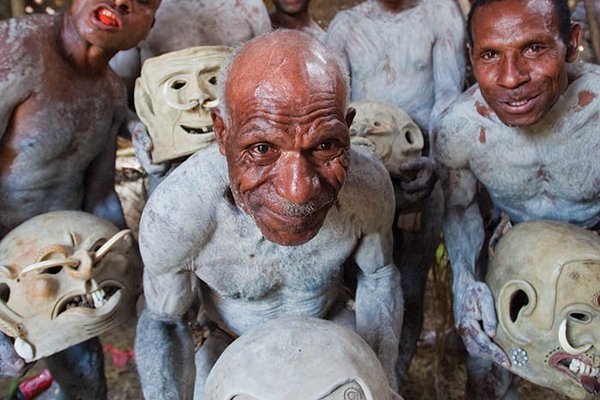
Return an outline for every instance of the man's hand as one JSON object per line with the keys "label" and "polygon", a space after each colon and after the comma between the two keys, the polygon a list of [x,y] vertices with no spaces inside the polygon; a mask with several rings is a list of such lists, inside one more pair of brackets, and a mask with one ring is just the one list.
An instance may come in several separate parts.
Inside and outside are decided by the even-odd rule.
{"label": "man's hand", "polygon": [[496,334],[497,321],[495,312],[494,301],[490,288],[484,283],[471,280],[459,286],[455,292],[455,310],[456,326],[458,333],[462,338],[465,345],[469,353],[473,356],[494,361],[506,368],[510,368],[510,363],[506,354],[495,344],[491,340]]}
{"label": "man's hand", "polygon": [[414,204],[428,197],[431,193],[438,179],[438,175],[436,170],[434,161],[424,156],[408,161],[399,168],[407,175],[416,177],[408,182],[401,182],[401,186],[403,193],[403,200],[407,202],[410,205]]}
{"label": "man's hand", "polygon": [[136,118],[137,119],[131,119],[127,124],[127,128],[131,135],[135,153],[141,165],[148,174],[158,176],[162,176],[166,173],[170,166],[171,165],[167,162],[155,164],[152,161],[151,153],[153,149],[153,144],[151,139],[144,124]]}
{"label": "man's hand", "polygon": [[23,375],[26,371],[26,364],[24,360],[17,355],[12,342],[7,335],[0,333],[0,377],[17,377]]}

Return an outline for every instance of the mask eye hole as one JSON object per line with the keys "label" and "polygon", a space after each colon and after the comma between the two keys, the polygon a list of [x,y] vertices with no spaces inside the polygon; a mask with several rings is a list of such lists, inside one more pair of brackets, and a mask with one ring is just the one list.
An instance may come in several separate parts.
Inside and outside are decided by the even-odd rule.
{"label": "mask eye hole", "polygon": [[55,275],[61,272],[63,268],[62,266],[55,266],[43,270],[39,273],[42,274],[46,274]]}
{"label": "mask eye hole", "polygon": [[412,145],[415,141],[412,131],[408,130],[406,131],[405,132],[405,137],[407,142]]}
{"label": "mask eye hole", "polygon": [[179,90],[186,86],[187,82],[182,80],[176,80],[171,83],[170,87],[175,90]]}
{"label": "mask eye hole", "polygon": [[216,76],[212,76],[208,81],[210,84],[215,85],[217,84],[217,78]]}
{"label": "mask eye hole", "polygon": [[575,322],[584,323],[588,323],[591,321],[591,317],[588,313],[580,312],[572,312],[568,314],[569,318],[569,319]]}
{"label": "mask eye hole", "polygon": [[377,127],[381,126],[381,123],[379,121],[375,121],[374,120],[373,125]]}
{"label": "mask eye hole", "polygon": [[0,283],[0,301],[6,303],[9,301],[10,295],[10,290],[9,286],[5,283]]}
{"label": "mask eye hole", "polygon": [[90,251],[95,252],[97,252],[107,241],[108,240],[102,238],[100,239],[99,239],[95,242],[94,243],[90,249]]}

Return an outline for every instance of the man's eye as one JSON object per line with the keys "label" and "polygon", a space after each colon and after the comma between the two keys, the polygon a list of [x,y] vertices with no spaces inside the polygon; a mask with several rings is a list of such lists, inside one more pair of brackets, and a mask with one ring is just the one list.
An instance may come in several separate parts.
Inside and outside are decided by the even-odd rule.
{"label": "man's eye", "polygon": [[491,51],[486,51],[481,54],[481,58],[485,60],[491,60],[495,58],[496,54],[495,52]]}
{"label": "man's eye", "polygon": [[265,144],[259,144],[253,147],[253,151],[259,154],[263,155],[268,153],[271,149],[271,148],[269,145]]}
{"label": "man's eye", "polygon": [[333,149],[334,145],[333,141],[327,141],[318,145],[318,150],[325,151],[327,151]]}
{"label": "man's eye", "polygon": [[543,50],[543,46],[538,44],[531,44],[526,50],[527,53],[538,53]]}

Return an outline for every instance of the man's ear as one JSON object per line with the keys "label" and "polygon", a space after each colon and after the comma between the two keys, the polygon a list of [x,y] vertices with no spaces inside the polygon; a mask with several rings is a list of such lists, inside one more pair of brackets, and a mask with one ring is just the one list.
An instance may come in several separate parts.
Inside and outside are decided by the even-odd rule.
{"label": "man's ear", "polygon": [[469,60],[471,64],[472,66],[473,64],[473,49],[472,44],[468,43],[467,44],[467,48]]}
{"label": "man's ear", "polygon": [[567,48],[566,61],[570,63],[576,61],[579,53],[579,48],[581,41],[581,26],[577,23],[573,23],[570,30],[569,35],[569,42]]}
{"label": "man's ear", "polygon": [[219,146],[219,150],[222,155],[225,156],[225,145],[227,137],[226,127],[220,112],[219,108],[214,108],[210,110],[213,123],[213,128],[217,142]]}
{"label": "man's ear", "polygon": [[347,123],[348,129],[351,126],[356,114],[356,110],[352,107],[349,107],[346,112],[345,119],[346,125]]}

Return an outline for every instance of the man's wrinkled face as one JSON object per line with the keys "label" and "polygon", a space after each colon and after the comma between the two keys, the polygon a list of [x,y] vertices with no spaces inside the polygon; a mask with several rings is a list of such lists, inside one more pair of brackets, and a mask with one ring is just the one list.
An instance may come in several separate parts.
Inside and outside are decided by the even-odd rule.
{"label": "man's wrinkled face", "polygon": [[153,24],[155,13],[161,0],[115,0],[111,1],[93,0],[74,0],[68,12],[72,15],[75,26],[81,37],[88,42],[103,49],[122,50],[132,48],[147,36]]}
{"label": "man's wrinkled face", "polygon": [[309,6],[310,0],[274,0],[273,2],[275,6],[278,11],[283,13],[293,15],[305,12],[307,11]]}
{"label": "man's wrinkled face", "polygon": [[318,233],[344,182],[349,164],[349,131],[345,116],[345,91],[338,78],[324,84],[315,83],[293,74],[284,74],[291,77],[286,83],[279,78],[257,78],[259,82],[254,90],[238,90],[228,94],[231,119],[224,148],[229,168],[231,189],[237,204],[253,217],[257,225],[268,240],[283,245],[297,245],[307,242]]}
{"label": "man's wrinkled face", "polygon": [[[568,85],[566,63],[574,60],[575,51],[568,51],[567,45],[561,40],[557,16],[550,0],[503,0],[491,2],[476,9],[472,22],[473,44],[469,49],[475,77],[480,86],[481,92],[486,101],[503,123],[512,126],[525,126],[535,124],[546,114]],[[578,31],[573,30],[571,34],[572,50],[577,48]]]}

